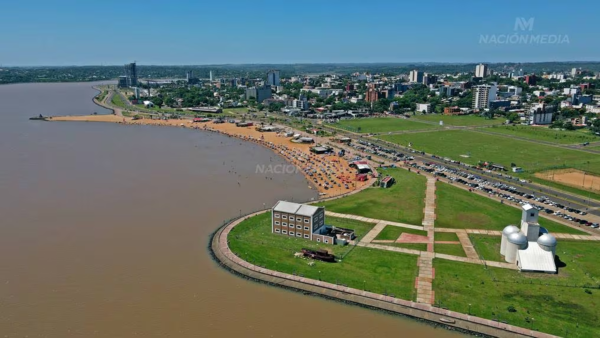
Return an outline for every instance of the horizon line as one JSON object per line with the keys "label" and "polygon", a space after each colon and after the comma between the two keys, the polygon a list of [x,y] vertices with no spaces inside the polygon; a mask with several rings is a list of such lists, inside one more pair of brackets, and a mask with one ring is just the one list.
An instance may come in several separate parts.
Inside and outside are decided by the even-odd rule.
{"label": "horizon line", "polygon": [[[195,67],[207,67],[214,66],[218,67],[227,66],[257,66],[278,65],[282,66],[295,65],[468,65],[481,63],[490,65],[499,64],[532,64],[555,63],[600,63],[600,60],[588,61],[590,60],[572,60],[570,61],[528,61],[530,62],[514,61],[488,62],[489,61],[469,62],[451,62],[429,61],[407,62],[335,62],[291,63],[234,63],[212,64],[140,64],[136,62],[137,66],[164,67],[168,66],[175,67],[184,67],[188,66]],[[121,67],[130,63],[112,64],[108,65],[100,64],[72,65],[4,65],[0,64],[0,68],[37,68],[52,67],[56,68],[73,67]]]}

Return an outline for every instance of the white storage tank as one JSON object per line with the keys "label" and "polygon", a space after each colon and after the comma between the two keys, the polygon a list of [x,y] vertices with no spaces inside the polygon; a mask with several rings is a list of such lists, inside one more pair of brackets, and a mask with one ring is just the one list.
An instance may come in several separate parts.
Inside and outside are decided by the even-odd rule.
{"label": "white storage tank", "polygon": [[518,250],[522,250],[527,248],[528,243],[527,238],[524,234],[520,232],[516,232],[509,235],[507,239],[507,244],[505,250],[505,261],[509,263],[516,263],[517,254]]}
{"label": "white storage tank", "polygon": [[514,233],[519,232],[519,229],[514,225],[508,225],[503,229],[502,233],[501,242],[501,246],[500,251],[501,255],[505,255],[506,248],[507,244],[507,239],[510,234]]}
{"label": "white storage tank", "polygon": [[555,255],[557,241],[555,237],[548,233],[547,233],[545,234],[544,234],[538,238],[537,242],[540,247],[541,248],[546,251],[552,252],[553,255]]}

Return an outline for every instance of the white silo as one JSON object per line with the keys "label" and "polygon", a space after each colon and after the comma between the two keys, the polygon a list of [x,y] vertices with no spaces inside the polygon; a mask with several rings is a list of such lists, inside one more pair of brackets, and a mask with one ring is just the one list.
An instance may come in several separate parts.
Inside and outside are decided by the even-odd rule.
{"label": "white silo", "polygon": [[553,255],[555,255],[557,241],[555,237],[548,233],[546,233],[539,237],[537,241],[538,244],[543,250],[552,252]]}
{"label": "white silo", "polygon": [[519,232],[519,230],[516,226],[512,225],[508,225],[503,229],[502,233],[501,242],[501,246],[500,251],[501,255],[505,255],[506,248],[507,244],[507,239],[510,234]]}
{"label": "white silo", "polygon": [[515,263],[517,256],[517,251],[521,249],[522,250],[527,248],[528,243],[527,238],[524,234],[520,232],[516,232],[509,235],[507,239],[507,244],[505,250],[505,261],[509,263]]}

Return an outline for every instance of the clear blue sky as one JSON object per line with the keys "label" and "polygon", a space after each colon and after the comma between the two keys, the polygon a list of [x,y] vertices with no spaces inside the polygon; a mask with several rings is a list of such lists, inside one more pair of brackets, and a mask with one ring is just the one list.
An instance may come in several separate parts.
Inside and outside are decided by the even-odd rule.
{"label": "clear blue sky", "polygon": [[[117,0],[96,1],[78,0],[18,0],[5,2],[0,8],[0,64],[6,66],[55,65],[120,65],[134,60],[143,65],[177,64],[188,65],[238,63],[310,63],[387,62],[426,62],[581,61],[600,60],[599,26],[594,16],[600,11],[600,1],[507,0],[501,1],[469,0],[373,1],[306,0],[302,1],[240,0],[157,1]],[[514,33],[530,35],[554,34],[568,37],[569,44],[480,44],[480,36],[505,35]],[[515,20],[520,17],[535,19],[531,31],[514,31]]]}

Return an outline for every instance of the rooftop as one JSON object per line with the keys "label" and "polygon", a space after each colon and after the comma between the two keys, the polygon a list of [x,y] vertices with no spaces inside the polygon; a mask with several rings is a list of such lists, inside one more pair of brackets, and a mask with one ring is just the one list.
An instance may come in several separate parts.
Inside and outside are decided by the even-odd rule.
{"label": "rooftop", "polygon": [[289,213],[305,216],[312,216],[316,213],[319,208],[315,206],[296,203],[284,201],[279,201],[273,208],[274,211]]}
{"label": "rooftop", "polygon": [[557,269],[554,260],[554,254],[550,251],[543,250],[538,244],[537,242],[529,242],[527,249],[523,250],[518,250],[518,259],[519,265],[522,271],[535,271],[556,273]]}

